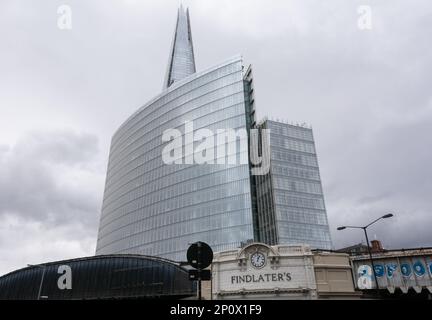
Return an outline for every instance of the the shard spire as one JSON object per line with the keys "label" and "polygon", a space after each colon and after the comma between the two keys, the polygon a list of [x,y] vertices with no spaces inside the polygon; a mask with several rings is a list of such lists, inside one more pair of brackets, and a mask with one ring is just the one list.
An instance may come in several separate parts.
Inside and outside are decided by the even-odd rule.
{"label": "the shard spire", "polygon": [[191,31],[189,13],[188,8],[186,12],[181,4],[178,13],[176,27],[169,58],[168,68],[164,83],[164,89],[166,89],[176,81],[180,80],[196,72]]}

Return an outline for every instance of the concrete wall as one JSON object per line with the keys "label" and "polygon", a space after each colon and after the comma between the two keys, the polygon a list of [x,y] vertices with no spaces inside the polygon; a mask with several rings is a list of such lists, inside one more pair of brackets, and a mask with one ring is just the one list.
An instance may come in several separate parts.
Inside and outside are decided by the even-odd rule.
{"label": "concrete wall", "polygon": [[347,298],[358,297],[361,293],[356,293],[355,290],[349,256],[343,253],[315,252],[313,258],[317,290],[319,298]]}
{"label": "concrete wall", "polygon": [[[271,247],[263,244],[255,243],[241,249],[218,253],[215,254],[212,267],[213,285],[213,299],[313,299],[317,298],[315,276],[313,266],[313,256],[309,246],[300,245],[296,246],[288,246],[284,245]],[[253,254],[258,252],[262,253],[265,258],[265,265],[258,268],[254,266],[251,259]]]}
{"label": "concrete wall", "polygon": [[[312,252],[309,246],[303,245],[289,245],[269,246],[258,243],[253,243],[241,249],[215,253],[212,267],[212,281],[202,282],[202,294],[204,299],[315,299],[320,298],[327,299],[331,298],[342,299],[358,298],[361,294],[355,290],[349,256],[344,253]],[[251,259],[255,252],[262,252],[265,257],[265,265],[259,268],[254,266]]]}
{"label": "concrete wall", "polygon": [[[387,289],[391,294],[398,290],[406,294],[410,288],[419,293],[423,290],[427,290],[432,294],[432,249],[410,249],[412,250],[391,251],[373,254],[374,264],[378,282],[380,289]],[[370,261],[368,256],[356,256],[351,258],[355,277],[354,282],[357,288],[364,290],[371,290],[376,288]]]}

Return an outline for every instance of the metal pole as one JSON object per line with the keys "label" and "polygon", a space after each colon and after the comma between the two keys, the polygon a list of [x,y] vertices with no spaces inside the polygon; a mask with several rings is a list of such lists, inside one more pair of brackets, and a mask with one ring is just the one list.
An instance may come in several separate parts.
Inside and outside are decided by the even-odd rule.
{"label": "metal pole", "polygon": [[198,300],[202,300],[201,285],[201,279],[199,279],[198,282]]}
{"label": "metal pole", "polygon": [[40,300],[42,289],[45,273],[46,268],[44,265],[43,268],[42,276],[39,289],[38,294],[37,300]]}
{"label": "metal pole", "polygon": [[210,300],[213,300],[213,271],[212,273],[213,269],[213,262],[210,267],[210,270],[211,274],[210,272],[211,277],[210,282]]}
{"label": "metal pole", "polygon": [[377,293],[379,296],[379,287],[377,278],[375,270],[375,268],[372,255],[370,248],[369,243],[367,232],[367,227],[365,227],[363,228],[365,235],[366,239],[366,243],[370,259],[370,260],[372,267],[373,275],[375,282]]}
{"label": "metal pole", "polygon": [[201,258],[201,242],[198,242],[197,245],[197,251],[198,259],[197,263],[198,267],[198,300],[202,300],[201,283],[201,263],[202,265]]}

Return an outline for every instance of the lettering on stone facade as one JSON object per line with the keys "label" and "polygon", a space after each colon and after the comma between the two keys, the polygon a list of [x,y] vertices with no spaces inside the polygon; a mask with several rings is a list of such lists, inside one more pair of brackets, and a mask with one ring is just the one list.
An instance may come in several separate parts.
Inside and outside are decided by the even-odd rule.
{"label": "lettering on stone facade", "polygon": [[291,273],[285,272],[281,273],[271,273],[247,275],[235,275],[231,276],[231,284],[251,283],[268,282],[283,282],[290,281],[292,280],[291,275]]}

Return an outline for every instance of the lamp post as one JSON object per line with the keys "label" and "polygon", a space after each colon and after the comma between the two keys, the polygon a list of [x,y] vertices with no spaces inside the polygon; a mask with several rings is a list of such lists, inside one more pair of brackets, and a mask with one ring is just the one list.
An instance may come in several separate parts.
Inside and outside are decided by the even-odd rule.
{"label": "lamp post", "polygon": [[42,288],[45,274],[46,268],[46,266],[44,265],[33,265],[29,264],[26,266],[30,267],[34,267],[41,268],[43,270],[40,284],[38,292],[37,300],[40,300],[41,296]]}
{"label": "lamp post", "polygon": [[378,221],[382,219],[393,217],[393,214],[389,213],[389,214],[384,215],[373,221],[367,225],[365,226],[342,226],[337,228],[338,231],[343,230],[349,228],[359,229],[363,229],[365,235],[368,252],[372,268],[374,278],[377,292],[379,295],[379,287],[375,270],[372,254],[370,249],[368,236],[367,232],[367,228]]}

